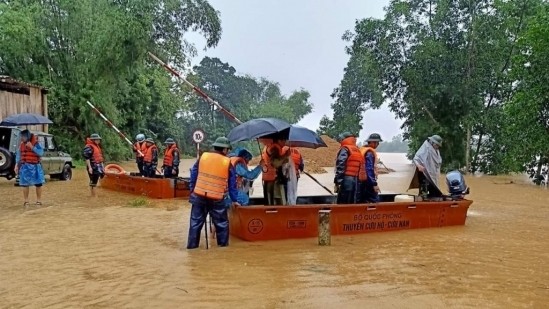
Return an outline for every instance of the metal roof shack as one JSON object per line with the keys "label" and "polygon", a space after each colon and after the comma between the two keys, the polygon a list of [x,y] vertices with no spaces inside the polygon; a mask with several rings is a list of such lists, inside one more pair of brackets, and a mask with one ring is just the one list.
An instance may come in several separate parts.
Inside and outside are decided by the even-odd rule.
{"label": "metal roof shack", "polygon": [[[13,114],[26,113],[30,113],[39,114],[48,117],[47,97],[48,89],[42,86],[29,83],[15,79],[9,76],[0,75],[0,119],[3,119]],[[47,125],[40,125],[38,126],[29,126],[29,129],[33,130],[42,131],[47,133]]]}

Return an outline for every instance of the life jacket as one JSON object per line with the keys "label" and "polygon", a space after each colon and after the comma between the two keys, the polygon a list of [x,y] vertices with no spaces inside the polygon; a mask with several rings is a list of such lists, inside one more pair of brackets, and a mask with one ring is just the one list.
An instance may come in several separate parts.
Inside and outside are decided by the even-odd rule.
{"label": "life jacket", "polygon": [[362,181],[366,180],[366,174],[364,166],[364,158],[361,154],[359,149],[356,145],[356,137],[348,137],[341,142],[340,152],[342,149],[346,149],[349,155],[346,164],[344,175],[347,176],[358,177]]}
{"label": "life jacket", "polygon": [[376,177],[377,177],[379,173],[378,170],[378,165],[379,159],[377,153],[377,152],[374,148],[366,146],[364,146],[360,148],[360,151],[362,155],[365,159],[366,161],[366,155],[368,152],[372,152],[374,156],[374,172]]}
{"label": "life jacket", "polygon": [[[236,156],[230,158],[231,165],[236,169],[236,166],[241,163],[242,164],[247,168],[247,165],[245,160],[241,157]],[[243,177],[237,174],[237,188],[242,188],[243,178]]]}
{"label": "life jacket", "polygon": [[300,173],[299,168],[300,165],[302,160],[302,157],[298,149],[297,148],[289,147],[284,147],[283,150],[284,153],[286,153],[286,151],[290,151],[290,155],[295,167],[296,173],[299,176]]}
{"label": "life jacket", "polygon": [[99,164],[104,162],[104,158],[103,157],[101,148],[90,139],[88,137],[86,140],[86,146],[89,146],[92,150],[93,151],[91,161],[95,164]]}
{"label": "life jacket", "polygon": [[[145,153],[147,149],[146,143],[144,142],[136,142],[133,147],[136,152],[136,157],[139,158],[143,158]],[[142,155],[139,154],[139,150],[142,154]]]}
{"label": "life jacket", "polygon": [[217,153],[207,152],[202,154],[199,160],[198,175],[196,183],[193,191],[196,195],[213,200],[219,201],[223,199],[227,191],[229,175],[229,171],[231,160],[227,157]]}
{"label": "life jacket", "polygon": [[153,150],[158,149],[156,145],[154,144],[150,145],[152,146],[146,148],[146,152],[144,153],[144,157],[143,161],[146,163],[152,163],[153,159]]}
{"label": "life jacket", "polygon": [[[173,155],[174,151],[179,151],[175,143],[171,145],[166,149],[164,154],[163,165],[166,166],[173,166],[173,161],[174,157]],[[152,152],[151,155],[152,157]]]}
{"label": "life jacket", "polygon": [[272,144],[264,148],[264,150],[262,154],[262,159],[264,160],[265,164],[265,165],[262,171],[262,177],[263,181],[275,181],[277,177],[277,173],[276,169],[271,163],[271,155],[276,149],[281,156],[284,152],[282,147],[277,144]]}
{"label": "life jacket", "polygon": [[[38,164],[40,161],[40,156],[39,156],[33,151],[26,146],[26,143],[21,142],[19,150],[20,150],[21,159],[20,157],[20,159],[21,163]],[[37,139],[35,135],[31,135],[31,137],[30,141],[32,145],[32,149],[37,143]]]}

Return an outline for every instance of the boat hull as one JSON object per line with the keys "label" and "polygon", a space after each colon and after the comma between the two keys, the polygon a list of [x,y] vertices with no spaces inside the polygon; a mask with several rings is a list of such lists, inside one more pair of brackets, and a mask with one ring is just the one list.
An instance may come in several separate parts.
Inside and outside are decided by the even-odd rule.
{"label": "boat hull", "polygon": [[189,183],[189,179],[183,178],[172,179],[162,178],[148,178],[139,176],[135,174],[122,174],[106,173],[101,182],[101,187],[115,191],[128,193],[153,198],[163,199],[174,198],[188,198],[190,194]]}
{"label": "boat hull", "polygon": [[375,204],[355,204],[351,205],[319,204],[288,206],[260,206],[232,207],[229,212],[230,226],[230,234],[246,241],[257,241],[300,238],[318,237],[319,210],[330,209],[330,227],[332,235],[351,235],[367,233],[460,225],[464,225],[466,220],[468,208],[473,202],[469,200],[460,200],[458,201],[398,202],[383,202]]}

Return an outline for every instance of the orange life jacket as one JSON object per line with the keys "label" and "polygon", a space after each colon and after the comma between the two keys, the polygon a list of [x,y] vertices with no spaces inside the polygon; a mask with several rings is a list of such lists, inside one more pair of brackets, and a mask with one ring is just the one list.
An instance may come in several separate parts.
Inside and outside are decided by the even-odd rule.
{"label": "orange life jacket", "polygon": [[365,159],[366,161],[366,155],[368,152],[372,152],[374,156],[374,172],[377,178],[378,174],[378,165],[379,159],[377,153],[377,152],[374,148],[366,146],[364,146],[360,148],[360,151],[362,155]]}
{"label": "orange life jacket", "polygon": [[341,146],[340,150],[345,148],[348,152],[349,156],[346,162],[346,166],[344,174],[346,176],[359,177],[360,181],[366,180],[365,176],[366,174],[364,166],[364,158],[361,154],[359,149],[356,145],[356,137],[348,137],[341,142]]}
{"label": "orange life jacket", "polygon": [[103,157],[101,148],[90,139],[88,137],[86,140],[86,146],[89,146],[93,151],[91,161],[96,164],[99,164],[104,162],[104,158]]}
{"label": "orange life jacket", "polygon": [[[136,142],[133,147],[136,152],[136,157],[139,158],[143,158],[145,153],[147,149],[146,143],[144,142]],[[143,155],[140,155],[139,152],[140,151]]]}
{"label": "orange life jacket", "polygon": [[199,160],[198,175],[196,184],[193,192],[199,196],[218,201],[223,199],[227,191],[229,175],[229,171],[231,160],[226,156],[216,153],[206,152],[202,154]]}
{"label": "orange life jacket", "polygon": [[[231,165],[236,169],[237,164],[241,163],[242,164],[247,168],[247,165],[245,160],[241,157],[236,156],[230,158]],[[242,186],[243,181],[243,177],[237,174],[237,188],[241,188]]]}
{"label": "orange life jacket", "polygon": [[157,146],[154,144],[150,145],[152,146],[146,148],[146,152],[145,152],[143,161],[146,163],[152,163],[153,157],[153,150],[157,149]]}
{"label": "orange life jacket", "polygon": [[[163,165],[166,166],[170,166],[170,168],[173,164],[174,155],[173,157],[174,150],[175,151],[179,151],[175,143],[171,145],[166,149],[164,154]],[[152,152],[151,155],[152,157]]]}
{"label": "orange life jacket", "polygon": [[40,156],[39,156],[33,151],[32,150],[37,143],[37,139],[35,135],[32,135],[30,141],[32,145],[32,147],[30,150],[26,145],[26,143],[21,142],[19,150],[20,150],[20,159],[21,163],[38,164],[40,161]]}
{"label": "orange life jacket", "polygon": [[262,171],[262,177],[263,181],[275,181],[277,176],[276,169],[271,163],[271,155],[276,149],[281,156],[284,152],[282,147],[277,144],[272,144],[264,148],[264,150],[262,154],[262,158],[265,162],[265,166]]}

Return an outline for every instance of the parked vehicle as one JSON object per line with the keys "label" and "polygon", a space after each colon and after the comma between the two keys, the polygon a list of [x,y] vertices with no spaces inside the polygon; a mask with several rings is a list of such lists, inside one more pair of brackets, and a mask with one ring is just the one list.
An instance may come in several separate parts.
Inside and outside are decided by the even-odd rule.
{"label": "parked vehicle", "polygon": [[[72,177],[73,160],[70,154],[63,152],[63,148],[56,145],[53,135],[42,132],[31,132],[37,136],[38,141],[44,149],[44,155],[41,161],[44,173],[50,175],[50,178],[62,180],[70,180]],[[15,127],[0,127],[0,176],[10,180],[16,176],[14,170],[16,162],[15,161],[16,157],[15,153],[20,144],[20,137],[22,129]]]}

